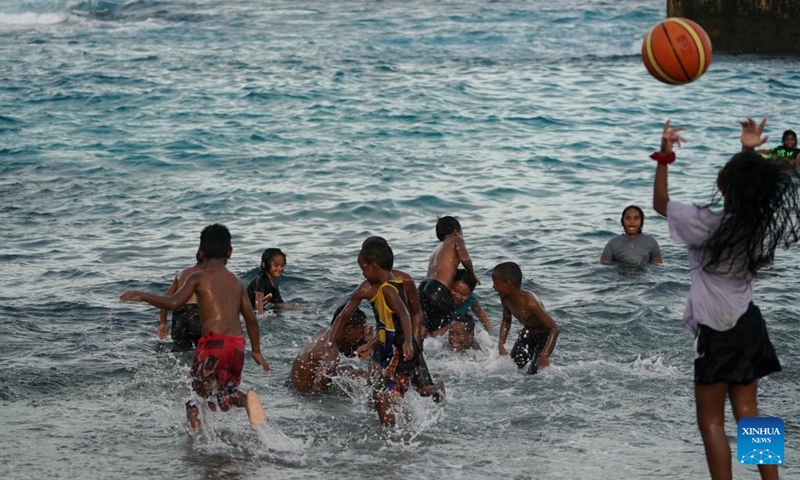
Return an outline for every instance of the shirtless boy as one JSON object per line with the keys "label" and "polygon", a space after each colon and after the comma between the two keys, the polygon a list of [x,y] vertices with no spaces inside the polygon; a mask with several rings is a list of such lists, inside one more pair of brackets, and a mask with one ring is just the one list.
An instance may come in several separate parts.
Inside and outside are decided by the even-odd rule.
{"label": "shirtless boy", "polygon": [[503,313],[499,337],[499,355],[508,355],[505,345],[512,321],[512,317],[516,317],[523,326],[518,338],[511,351],[511,355],[520,370],[530,361],[529,374],[536,374],[539,368],[547,367],[550,363],[549,358],[555,346],[559,333],[559,328],[534,294],[521,288],[522,275],[520,267],[516,263],[510,262],[498,264],[492,271],[493,288],[498,292],[501,299]]}
{"label": "shirtless boy", "polygon": [[[160,309],[175,310],[196,295],[199,306],[203,334],[194,353],[191,374],[193,378],[192,387],[197,394],[205,399],[212,410],[220,409],[227,412],[231,405],[246,408],[251,425],[255,429],[266,422],[266,415],[255,392],[251,391],[244,393],[238,390],[244,361],[244,340],[239,315],[243,315],[250,341],[252,358],[265,372],[269,371],[269,364],[260,351],[260,341],[258,324],[244,286],[238,277],[226,268],[226,264],[232,253],[231,236],[227,228],[219,223],[203,228],[200,239],[200,250],[203,256],[204,268],[190,275],[182,286],[172,296],[162,296],[136,291],[127,291],[120,297],[120,301],[146,302]],[[201,427],[198,407],[192,402],[186,402],[187,419],[195,431]]]}

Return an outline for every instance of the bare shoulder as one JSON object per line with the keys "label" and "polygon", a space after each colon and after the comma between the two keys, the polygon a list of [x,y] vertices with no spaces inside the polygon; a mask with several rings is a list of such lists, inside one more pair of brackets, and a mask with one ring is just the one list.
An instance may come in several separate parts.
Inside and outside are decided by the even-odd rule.
{"label": "bare shoulder", "polygon": [[413,283],[414,281],[412,276],[406,272],[399,270],[392,270],[392,272],[396,279],[400,280],[405,283],[406,282],[411,282]]}
{"label": "bare shoulder", "polygon": [[524,297],[525,295],[525,300],[527,304],[543,308],[543,305],[537,296],[532,292],[528,290],[522,290]]}

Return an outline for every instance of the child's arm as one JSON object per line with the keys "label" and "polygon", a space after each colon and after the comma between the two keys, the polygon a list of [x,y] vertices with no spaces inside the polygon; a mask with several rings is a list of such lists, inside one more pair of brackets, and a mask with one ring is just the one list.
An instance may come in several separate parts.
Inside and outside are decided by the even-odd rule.
{"label": "child's arm", "polygon": [[411,317],[413,333],[416,340],[420,340],[422,337],[422,315],[421,303],[417,287],[413,279],[410,275],[397,275],[402,280],[409,306],[409,309]]}
{"label": "child's arm", "polygon": [[146,302],[155,307],[172,311],[177,309],[188,301],[195,292],[195,290],[199,283],[199,277],[197,273],[191,275],[183,285],[172,296],[163,296],[137,291],[126,291],[120,297],[119,301],[125,301]]}
{"label": "child's arm", "polygon": [[[412,332],[412,328],[410,316],[401,298],[396,290],[389,286],[383,286],[383,292],[387,306],[400,317],[402,327],[404,332]],[[405,334],[403,349],[404,360],[409,361],[414,357],[414,352],[412,342],[412,335]]]}
{"label": "child's arm", "polygon": [[480,280],[476,274],[473,267],[472,261],[466,246],[465,240],[460,235],[455,237],[455,248],[457,257],[460,262],[469,273],[473,275],[476,280],[476,284],[479,285],[481,284]]}
{"label": "child's arm", "polygon": [[363,360],[367,359],[379,341],[378,337],[373,335],[368,342],[363,345],[356,350],[356,353],[359,359],[363,361]]}
{"label": "child's arm", "polygon": [[[262,291],[256,289],[255,296],[256,311],[261,316],[264,312],[264,303],[268,302],[269,300],[264,301],[265,297]],[[269,299],[272,297],[268,295]]]}
{"label": "child's arm", "polygon": [[560,332],[557,325],[549,314],[535,297],[531,293],[528,304],[529,310],[538,320],[541,325],[549,331],[547,340],[537,361],[537,367],[542,368],[550,365],[549,356],[552,352]]}
{"label": "child's arm", "polygon": [[[653,207],[656,212],[666,217],[667,215],[667,205],[670,200],[668,192],[668,167],[668,163],[658,160],[654,183],[653,198]],[[663,128],[661,140],[660,156],[673,156],[672,162],[674,159],[673,145],[677,143],[678,147],[685,139],[679,136],[677,132],[685,130],[685,127],[670,128],[670,120],[667,120]]]}
{"label": "child's arm", "polygon": [[368,282],[364,281],[354,291],[343,309],[333,322],[328,334],[328,342],[333,344],[338,356],[338,348],[335,341],[339,336],[343,330],[347,320],[355,311],[362,300],[370,298],[370,292],[372,288]]}
{"label": "child's arm", "polygon": [[240,311],[244,318],[246,328],[249,338],[251,346],[251,355],[255,362],[262,367],[265,372],[270,372],[270,365],[260,352],[260,340],[258,322],[248,296],[245,288],[241,288],[241,292]]}
{"label": "child's arm", "polygon": [[505,345],[509,331],[511,326],[512,318],[510,311],[504,303],[503,306],[503,311],[499,335],[499,355],[508,355]]}
{"label": "child's arm", "polygon": [[[167,318],[167,310],[161,308],[160,315],[160,321],[159,326],[157,331],[157,335],[159,339],[165,339],[169,331],[168,327]],[[176,275],[173,281],[168,288],[165,293],[166,296],[172,295],[177,288],[177,281],[178,279]]]}
{"label": "child's arm", "polygon": [[489,331],[492,327],[490,319],[486,313],[479,304],[477,297],[472,306],[473,311],[486,330]]}

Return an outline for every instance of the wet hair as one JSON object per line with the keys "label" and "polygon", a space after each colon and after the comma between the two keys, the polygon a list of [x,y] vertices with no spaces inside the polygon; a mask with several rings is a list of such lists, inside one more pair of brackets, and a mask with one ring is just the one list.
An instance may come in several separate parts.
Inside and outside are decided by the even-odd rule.
{"label": "wet hair", "polygon": [[785,145],[788,137],[794,137],[796,141],[797,140],[797,136],[795,132],[792,130],[785,130],[782,135],[782,143]]}
{"label": "wet hair", "polygon": [[513,262],[504,262],[494,267],[493,274],[497,274],[499,278],[510,283],[518,288],[521,288],[522,274],[519,265]]}
{"label": "wet hair", "polygon": [[629,209],[635,209],[639,213],[641,221],[638,231],[639,234],[641,234],[645,219],[645,215],[643,211],[639,206],[635,205],[629,205],[623,210],[620,221],[624,229],[624,221],[625,215]]}
{"label": "wet hair", "polygon": [[438,218],[436,226],[436,234],[439,241],[443,241],[446,236],[458,231],[462,231],[462,228],[459,222],[455,217],[449,216],[443,216]]}
{"label": "wet hair", "polygon": [[359,256],[364,262],[377,264],[381,268],[385,270],[391,270],[393,267],[393,252],[387,241],[383,237],[374,236],[368,238],[362,243],[362,247]]}
{"label": "wet hair", "polygon": [[722,220],[717,228],[701,246],[705,259],[704,270],[709,271],[755,275],[760,269],[773,261],[776,248],[780,245],[786,248],[797,242],[800,231],[800,200],[798,196],[798,176],[789,160],[783,159],[765,159],[754,152],[741,152],[733,156],[720,171],[717,182],[719,189],[712,199],[712,203],[719,199],[720,194],[724,199],[724,208]]}
{"label": "wet hair", "polygon": [[465,325],[468,333],[474,333],[475,327],[475,319],[469,314],[463,314],[455,316],[452,320],[452,323],[461,323]]}
{"label": "wet hair", "polygon": [[[271,268],[273,259],[277,256],[282,256],[285,260],[286,256],[279,248],[266,248],[262,254],[261,261],[262,262],[261,271],[262,273],[267,274]],[[267,265],[265,270],[264,265]]]}
{"label": "wet hair", "polygon": [[[362,326],[367,322],[367,318],[364,312],[358,307],[351,316],[346,320],[345,327],[358,327]],[[341,314],[346,305],[347,304],[343,304],[338,307],[333,315],[331,323],[332,326],[337,317]]]}
{"label": "wet hair", "polygon": [[469,287],[470,291],[474,291],[477,285],[477,279],[470,272],[465,269],[458,269],[454,278],[454,283],[459,281],[465,283]]}
{"label": "wet hair", "polygon": [[202,253],[202,259],[227,258],[228,253],[231,249],[231,235],[228,229],[224,225],[218,224],[214,224],[205,227],[202,231],[200,237],[200,245],[199,249]]}

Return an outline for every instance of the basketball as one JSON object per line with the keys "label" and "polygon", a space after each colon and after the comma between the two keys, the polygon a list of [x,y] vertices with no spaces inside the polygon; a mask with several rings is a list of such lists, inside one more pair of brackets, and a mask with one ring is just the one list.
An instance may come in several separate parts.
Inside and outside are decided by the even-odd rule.
{"label": "basketball", "polygon": [[712,58],[712,45],[706,32],[696,23],[689,19],[676,17],[667,19],[653,26],[646,35],[642,44],[642,59],[649,73],[658,80],[665,83],[678,85],[692,82],[702,76],[709,66]]}

